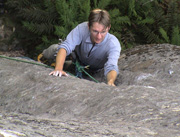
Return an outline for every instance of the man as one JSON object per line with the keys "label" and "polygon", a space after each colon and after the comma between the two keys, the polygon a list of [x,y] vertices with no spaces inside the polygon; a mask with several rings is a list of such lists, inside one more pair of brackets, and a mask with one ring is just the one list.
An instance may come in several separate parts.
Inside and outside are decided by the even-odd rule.
{"label": "man", "polygon": [[110,17],[108,12],[104,10],[98,9],[96,9],[91,11],[89,16],[88,21],[80,24],[69,33],[65,41],[64,41],[60,44],[58,48],[58,52],[56,58],[56,63],[55,70],[50,73],[49,75],[60,76],[68,76],[66,72],[63,69],[66,57],[67,56],[69,55],[75,50],[76,53],[80,62],[84,65],[89,65],[91,70],[96,71],[100,69],[104,68],[104,74],[107,78],[107,84],[113,86],[115,86],[114,82],[115,82],[118,72],[119,74],[118,65],[118,59],[120,55],[121,47],[119,42],[117,38],[113,35],[109,33],[110,28],[111,26],[110,21]]}

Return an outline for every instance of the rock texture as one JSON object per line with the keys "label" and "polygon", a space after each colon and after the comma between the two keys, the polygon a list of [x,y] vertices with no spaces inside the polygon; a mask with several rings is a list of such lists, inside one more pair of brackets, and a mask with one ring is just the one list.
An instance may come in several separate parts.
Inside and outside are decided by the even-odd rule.
{"label": "rock texture", "polygon": [[[14,38],[12,38],[12,34],[13,34],[15,30],[15,29],[14,25],[15,26],[14,22],[12,22],[10,18],[6,13],[2,14],[1,15],[1,10],[4,10],[0,7],[0,55],[2,53],[4,54],[5,53],[9,55],[7,52],[12,52],[10,53],[15,54],[11,51],[21,52],[22,48],[19,44],[18,40]],[[0,6],[3,5],[1,4],[1,0],[0,1]]]}
{"label": "rock texture", "polygon": [[97,83],[88,80],[76,78],[72,76],[60,78],[47,75],[52,69],[36,65],[0,58],[0,132],[0,136],[5,134],[4,132],[13,134],[17,136],[38,137],[44,136],[49,137],[60,137],[58,136],[77,137],[87,136],[96,137],[104,137],[108,136],[115,137],[131,137],[138,136],[147,137],[151,136],[166,137],[164,136],[173,137],[180,136],[180,61],[180,47],[168,44],[142,45],[130,50],[123,52],[119,61],[119,68],[120,73],[116,82],[117,87],[111,87],[105,84],[105,78],[100,73],[93,76],[102,83]]}

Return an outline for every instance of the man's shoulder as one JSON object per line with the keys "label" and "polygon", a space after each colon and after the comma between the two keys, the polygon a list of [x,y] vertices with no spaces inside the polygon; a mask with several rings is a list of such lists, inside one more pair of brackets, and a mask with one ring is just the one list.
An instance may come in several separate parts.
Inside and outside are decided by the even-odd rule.
{"label": "man's shoulder", "polygon": [[110,35],[108,35],[110,39],[117,39],[117,38],[114,34],[108,33]]}
{"label": "man's shoulder", "polygon": [[78,31],[79,31],[81,36],[84,38],[89,34],[88,22],[82,22],[84,23],[80,23],[78,26]]}
{"label": "man's shoulder", "polygon": [[107,41],[107,45],[109,46],[106,46],[110,49],[122,50],[121,49],[121,45],[119,41],[115,35],[108,33]]}
{"label": "man's shoulder", "polygon": [[108,37],[108,41],[111,42],[118,44],[117,43],[119,44],[120,43],[118,39],[115,35],[109,33]]}
{"label": "man's shoulder", "polygon": [[78,23],[78,27],[83,28],[88,28],[88,22],[83,22],[79,24]]}

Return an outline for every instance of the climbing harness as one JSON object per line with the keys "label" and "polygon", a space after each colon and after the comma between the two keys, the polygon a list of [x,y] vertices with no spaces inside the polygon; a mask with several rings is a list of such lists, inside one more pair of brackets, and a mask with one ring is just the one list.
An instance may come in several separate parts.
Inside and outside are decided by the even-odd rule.
{"label": "climbing harness", "polygon": [[[99,83],[99,81],[98,81],[94,78],[88,73],[84,70],[87,69],[88,69],[89,66],[84,66],[80,65],[80,63],[76,60],[74,64],[76,68],[76,77],[81,78],[82,78],[82,72],[83,72],[88,76],[94,81],[97,83]],[[54,68],[54,67],[46,65],[47,64],[37,63],[32,61],[28,61],[24,60],[11,57],[4,56],[0,55],[0,58],[3,58],[16,61],[30,64],[41,66],[48,68]],[[68,72],[65,72],[71,75],[71,76],[75,76],[74,75]]]}
{"label": "climbing harness", "polygon": [[85,69],[89,69],[89,65],[85,66],[80,65],[80,64],[78,60],[76,60],[75,63],[72,63],[75,65],[76,77],[83,78],[82,75],[83,72],[88,76],[94,81],[97,83],[99,83],[99,81],[92,77]]}
{"label": "climbing harness", "polygon": [[76,77],[82,78],[82,73],[84,68],[87,68],[88,70],[88,66],[84,66],[80,65],[80,64],[76,59],[76,62],[72,64],[76,65],[75,66]]}

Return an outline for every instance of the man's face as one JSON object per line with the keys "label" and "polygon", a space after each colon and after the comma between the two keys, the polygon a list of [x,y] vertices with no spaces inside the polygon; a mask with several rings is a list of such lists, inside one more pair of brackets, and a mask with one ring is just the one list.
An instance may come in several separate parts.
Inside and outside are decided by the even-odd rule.
{"label": "man's face", "polygon": [[97,43],[97,44],[102,42],[104,39],[106,35],[110,28],[110,27],[105,28],[104,25],[100,24],[97,22],[93,23],[93,25],[89,28],[90,30],[91,35],[90,33],[91,40],[93,43]]}

